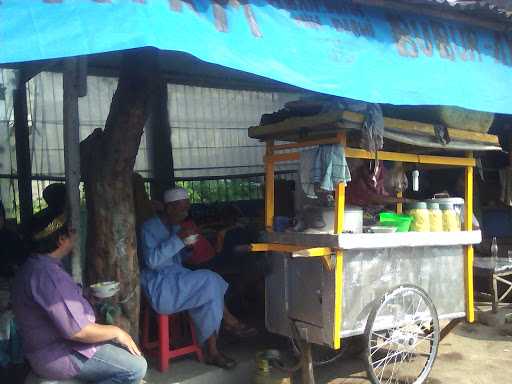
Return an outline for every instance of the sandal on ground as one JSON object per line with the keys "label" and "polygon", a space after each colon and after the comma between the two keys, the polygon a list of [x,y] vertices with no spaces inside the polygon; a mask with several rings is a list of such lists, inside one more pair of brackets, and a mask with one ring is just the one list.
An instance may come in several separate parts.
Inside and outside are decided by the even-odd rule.
{"label": "sandal on ground", "polygon": [[223,354],[220,353],[214,356],[206,356],[205,361],[205,363],[209,365],[216,366],[223,369],[230,370],[236,367],[237,363],[236,361],[228,357]]}
{"label": "sandal on ground", "polygon": [[224,325],[224,329],[227,333],[237,337],[240,338],[247,338],[256,336],[259,332],[254,328],[242,323],[238,323],[240,324],[236,326],[230,326]]}

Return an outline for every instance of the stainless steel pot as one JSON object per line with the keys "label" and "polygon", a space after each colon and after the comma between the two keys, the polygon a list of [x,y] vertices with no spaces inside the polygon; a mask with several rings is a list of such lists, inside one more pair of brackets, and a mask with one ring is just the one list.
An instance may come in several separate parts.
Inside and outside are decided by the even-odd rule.
{"label": "stainless steel pot", "polygon": [[[363,210],[361,207],[353,206],[346,206],[344,213],[343,228],[343,232],[354,233],[363,233]],[[326,225],[325,228],[325,232],[332,233],[334,232],[335,212],[334,208],[322,208],[322,213],[323,219]]]}

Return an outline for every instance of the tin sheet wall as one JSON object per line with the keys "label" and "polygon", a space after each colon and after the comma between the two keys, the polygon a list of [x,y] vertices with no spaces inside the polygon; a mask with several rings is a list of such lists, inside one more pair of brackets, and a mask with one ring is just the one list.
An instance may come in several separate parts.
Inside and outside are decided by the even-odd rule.
{"label": "tin sheet wall", "polygon": [[169,98],[168,105],[172,136],[172,143],[175,172],[176,177],[217,176],[256,173],[263,172],[263,161],[264,145],[257,140],[248,137],[247,130],[248,126],[258,125],[262,114],[275,112],[284,106],[286,102],[298,99],[301,94],[291,93],[225,89],[169,84],[168,89]]}
{"label": "tin sheet wall", "polygon": [[[281,108],[288,101],[297,99],[301,95],[294,93],[268,92],[225,89],[168,84],[168,108],[172,134],[172,145],[176,176],[182,177],[232,175],[243,173],[262,172],[262,145],[256,140],[247,137],[247,127],[258,124],[262,114],[273,112]],[[31,135],[32,169],[34,174],[53,176],[64,176],[62,105],[62,76],[58,73],[43,72],[29,83],[29,118],[32,126]],[[88,95],[79,99],[80,129],[80,136],[82,140],[98,127],[103,127],[107,118],[112,97],[117,85],[117,78],[88,76]],[[145,137],[143,135],[136,163],[135,169],[146,177],[151,175]]]}
{"label": "tin sheet wall", "polygon": [[[259,123],[262,114],[273,112],[283,107],[286,102],[301,97],[298,93],[218,88],[168,84],[168,101],[169,119],[172,129],[172,142],[176,176],[184,178],[218,176],[228,176],[263,172],[262,156],[264,149],[261,143],[247,137],[247,127]],[[30,81],[27,89],[32,169],[32,174],[44,179],[64,178],[62,74],[53,72],[42,72]],[[12,94],[16,84],[13,70],[0,69],[0,197],[6,206],[9,217],[16,216],[17,184],[9,175],[16,176],[16,167]],[[112,77],[88,76],[88,96],[79,99],[80,135],[82,140],[98,127],[104,127],[113,94],[117,85],[117,79]],[[146,177],[151,177],[148,149],[143,135],[136,163],[135,170]],[[42,181],[33,185],[35,202],[40,200],[40,191],[50,181]]]}
{"label": "tin sheet wall", "polygon": [[423,288],[433,301],[440,318],[452,318],[465,316],[464,287],[464,254],[462,245],[452,247],[422,247],[383,249],[359,251],[346,251],[344,259],[344,267],[342,324],[342,335],[360,334],[364,329],[368,315],[372,308],[387,291],[402,284],[412,284]]}

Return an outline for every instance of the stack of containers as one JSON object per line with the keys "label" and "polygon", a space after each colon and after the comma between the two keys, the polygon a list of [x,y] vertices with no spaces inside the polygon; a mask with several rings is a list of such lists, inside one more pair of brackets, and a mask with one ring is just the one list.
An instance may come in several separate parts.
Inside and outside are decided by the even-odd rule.
{"label": "stack of containers", "polygon": [[[409,231],[416,232],[454,232],[461,231],[462,226],[461,211],[464,204],[464,200],[460,198],[452,198],[448,199],[432,199],[427,202],[415,202],[408,205],[407,210],[407,215],[400,215],[389,212],[380,212],[380,225],[397,227],[399,232],[405,232]],[[408,225],[410,223],[410,229],[401,223]]]}
{"label": "stack of containers", "polygon": [[452,204],[447,203],[445,204],[441,204],[440,207],[442,212],[443,222],[443,231],[448,232],[455,232],[461,230],[461,226],[459,217]]}
{"label": "stack of containers", "polygon": [[413,219],[411,226],[411,231],[420,232],[430,232],[430,227],[429,212],[427,208],[427,203],[423,202],[416,202],[409,205],[409,214]]}
{"label": "stack of containers", "polygon": [[413,219],[410,230],[416,232],[456,232],[461,230],[461,222],[460,217],[455,209],[453,204],[447,203],[440,204],[436,202],[429,201],[428,203],[424,202],[416,202],[409,205],[408,209],[408,213]]}
{"label": "stack of containers", "polygon": [[443,215],[438,203],[430,202],[427,205],[429,213],[430,229],[431,232],[442,232],[443,230]]}

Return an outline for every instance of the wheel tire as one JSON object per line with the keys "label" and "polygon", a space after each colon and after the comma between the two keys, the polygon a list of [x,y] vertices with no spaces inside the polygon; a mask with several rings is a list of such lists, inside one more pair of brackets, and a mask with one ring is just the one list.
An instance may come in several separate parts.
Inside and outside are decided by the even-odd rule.
{"label": "wheel tire", "polygon": [[[363,358],[370,381],[374,384],[392,383],[401,383],[420,384],[424,382],[430,372],[436,357],[440,338],[440,332],[438,316],[434,304],[425,291],[418,287],[410,285],[403,285],[390,291],[382,297],[372,310],[368,318],[364,334],[365,338],[366,350]],[[391,320],[393,325],[389,328],[388,324]],[[380,340],[384,341],[379,345]],[[420,352],[425,349],[425,353]]]}

